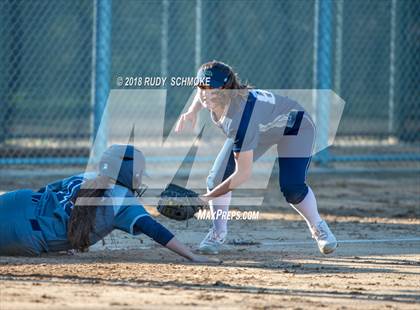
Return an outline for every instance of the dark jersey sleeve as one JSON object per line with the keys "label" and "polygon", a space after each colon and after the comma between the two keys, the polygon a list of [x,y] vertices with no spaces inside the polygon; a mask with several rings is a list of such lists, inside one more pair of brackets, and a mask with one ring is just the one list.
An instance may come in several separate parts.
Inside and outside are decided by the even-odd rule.
{"label": "dark jersey sleeve", "polygon": [[118,185],[108,192],[111,196],[113,200],[113,205],[115,214],[113,226],[117,229],[124,231],[133,235],[137,235],[143,233],[162,245],[165,246],[174,236],[169,230],[153,219],[129,189]]}
{"label": "dark jersey sleeve", "polygon": [[134,225],[134,229],[133,233],[136,234],[143,233],[151,238],[155,241],[164,246],[175,236],[166,228],[151,217],[147,216],[148,217],[141,217],[136,221]]}
{"label": "dark jersey sleeve", "polygon": [[149,213],[145,209],[143,206],[137,199],[131,191],[121,186],[116,185],[109,193],[113,200],[113,205],[115,214],[114,221],[114,228],[121,230],[134,235],[135,234],[134,227],[135,224],[138,219],[144,217],[150,217]]}
{"label": "dark jersey sleeve", "polygon": [[135,235],[134,226],[136,222],[139,218],[146,217],[150,217],[149,213],[145,210],[143,206],[139,204],[132,204],[130,205],[121,206],[119,210],[114,219],[114,227],[121,230],[131,234]]}

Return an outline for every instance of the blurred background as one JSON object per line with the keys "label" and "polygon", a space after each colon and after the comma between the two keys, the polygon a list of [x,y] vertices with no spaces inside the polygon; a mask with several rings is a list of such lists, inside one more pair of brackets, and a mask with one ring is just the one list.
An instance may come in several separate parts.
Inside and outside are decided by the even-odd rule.
{"label": "blurred background", "polygon": [[[223,61],[233,66],[242,78],[258,88],[277,89],[333,89],[346,103],[334,146],[317,162],[326,166],[346,162],[353,166],[380,165],[395,168],[419,165],[420,156],[420,2],[416,0],[316,0],[244,1],[176,0],[132,0],[116,1],[104,0],[46,1],[0,0],[0,165],[33,164],[87,164],[91,146],[110,90],[118,87],[115,82],[117,77],[156,76],[194,76],[200,63],[215,59]],[[165,133],[169,132],[191,94],[193,87],[168,88],[165,116]]]}

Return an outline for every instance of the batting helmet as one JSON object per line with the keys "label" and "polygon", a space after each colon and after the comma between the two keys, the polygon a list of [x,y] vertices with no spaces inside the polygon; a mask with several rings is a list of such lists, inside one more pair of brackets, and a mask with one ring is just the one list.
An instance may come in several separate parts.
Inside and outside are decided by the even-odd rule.
{"label": "batting helmet", "polygon": [[115,180],[117,184],[119,184],[133,190],[140,196],[145,192],[146,186],[142,182],[142,177],[145,172],[145,158],[142,152],[138,149],[131,145],[118,145],[116,144],[109,147],[102,155],[99,164],[99,173]]}

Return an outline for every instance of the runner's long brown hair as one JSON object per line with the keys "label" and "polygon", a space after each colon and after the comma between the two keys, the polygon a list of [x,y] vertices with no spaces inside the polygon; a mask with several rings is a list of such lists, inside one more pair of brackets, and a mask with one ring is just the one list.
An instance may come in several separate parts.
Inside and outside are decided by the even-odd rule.
{"label": "runner's long brown hair", "polygon": [[84,205],[77,203],[77,198],[81,197],[86,198],[95,197],[99,199],[104,196],[105,191],[109,188],[110,180],[107,176],[99,176],[94,179],[84,181],[77,195],[73,199],[74,206],[72,210],[68,224],[68,232],[67,237],[73,249],[83,252],[91,245],[89,235],[95,231],[95,226],[97,205]]}

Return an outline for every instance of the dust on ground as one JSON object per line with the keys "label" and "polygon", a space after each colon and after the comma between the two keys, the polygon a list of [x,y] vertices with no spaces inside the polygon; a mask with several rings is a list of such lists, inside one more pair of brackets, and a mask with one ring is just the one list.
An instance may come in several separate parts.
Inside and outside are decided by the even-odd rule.
{"label": "dust on ground", "polygon": [[[219,258],[223,260],[222,265],[201,265],[188,262],[142,236],[133,237],[117,231],[105,240],[105,244],[97,244],[88,252],[69,256],[65,254],[50,254],[35,258],[15,257],[0,257],[0,309],[70,309],[205,308],[250,308],[254,309],[275,308],[309,309],[314,308],[349,309],[417,309],[420,303],[420,188],[419,175],[415,173],[361,173],[355,174],[312,174],[309,182],[317,196],[320,211],[341,242],[337,252],[329,256],[321,255],[310,238],[306,225],[281,197],[275,182],[270,187],[257,221],[230,221],[229,240]],[[189,220],[188,224],[170,221],[158,216],[157,219],[176,233],[178,238],[195,248],[210,226],[210,221]],[[0,190],[5,191],[23,187],[35,189],[58,177],[45,176],[34,178],[1,178]],[[231,242],[237,239],[246,242],[242,245]],[[158,215],[151,206],[147,208],[152,214]],[[250,207],[234,207],[240,210],[250,210]]]}

